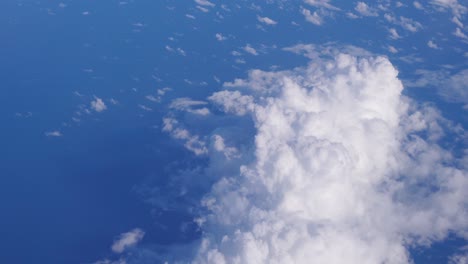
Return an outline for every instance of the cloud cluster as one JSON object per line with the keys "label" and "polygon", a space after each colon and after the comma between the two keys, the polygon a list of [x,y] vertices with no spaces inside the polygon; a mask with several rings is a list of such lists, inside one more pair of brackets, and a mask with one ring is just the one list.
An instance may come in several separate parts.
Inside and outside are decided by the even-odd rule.
{"label": "cloud cluster", "polygon": [[[290,71],[274,72],[252,71],[248,79],[226,84],[227,90],[215,93],[208,99],[223,111],[241,118],[252,119],[255,131],[253,152],[254,158],[231,172],[225,172],[201,202],[210,213],[199,218],[204,234],[194,263],[410,263],[411,259],[407,249],[409,245],[428,245],[452,233],[466,238],[468,229],[467,193],[468,185],[468,172],[460,164],[462,159],[443,149],[439,143],[444,137],[444,125],[452,126],[431,106],[419,106],[401,94],[403,87],[392,64],[384,57],[357,56],[334,51],[327,58],[317,57],[306,67]],[[233,157],[245,154],[238,148],[225,146],[225,138],[213,137],[215,149]],[[464,131],[453,129],[455,137]]]}

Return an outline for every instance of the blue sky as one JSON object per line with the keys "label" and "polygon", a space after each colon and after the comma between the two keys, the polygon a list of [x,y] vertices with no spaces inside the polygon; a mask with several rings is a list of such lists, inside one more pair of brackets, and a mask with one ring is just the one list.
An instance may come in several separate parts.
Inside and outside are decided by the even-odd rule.
{"label": "blue sky", "polygon": [[80,1],[76,0],[48,1],[11,0],[0,3],[0,116],[3,121],[1,137],[0,196],[1,263],[263,263],[468,263],[468,155],[466,134],[468,103],[468,34],[466,22],[468,2],[460,0],[399,1],[277,0],[256,1],[160,0]]}

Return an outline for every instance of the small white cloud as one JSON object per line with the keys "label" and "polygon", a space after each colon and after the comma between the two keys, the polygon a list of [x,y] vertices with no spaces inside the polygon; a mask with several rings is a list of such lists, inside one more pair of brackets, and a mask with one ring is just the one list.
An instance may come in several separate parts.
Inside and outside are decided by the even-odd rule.
{"label": "small white cloud", "polygon": [[458,17],[454,16],[452,19],[452,22],[456,24],[458,27],[463,28],[464,28],[464,24],[462,23]]}
{"label": "small white cloud", "polygon": [[439,7],[435,9],[439,11],[451,10],[455,17],[460,18],[465,14],[468,12],[468,8],[466,6],[459,3],[458,0],[431,0],[430,3],[436,7]]}
{"label": "small white cloud", "polygon": [[225,141],[223,137],[219,135],[214,135],[213,137],[212,135],[213,147],[215,151],[223,153],[226,159],[231,160],[229,159],[237,158],[240,156],[238,151],[237,148],[233,147],[230,147],[226,146]]}
{"label": "small white cloud", "polygon": [[276,25],[277,23],[277,22],[267,17],[265,17],[257,16],[258,21],[265,24],[270,25]]}
{"label": "small white cloud", "polygon": [[95,100],[91,101],[90,106],[91,104],[91,109],[92,109],[97,112],[101,112],[107,109],[107,107],[101,98],[95,97]]}
{"label": "small white cloud", "polygon": [[143,110],[148,112],[153,111],[153,109],[147,106],[140,104],[139,103],[138,107]]}
{"label": "small white cloud", "polygon": [[362,2],[358,2],[355,8],[355,10],[363,16],[376,16],[378,15],[376,11],[372,8],[369,7],[366,3]]}
{"label": "small white cloud", "polygon": [[250,54],[257,56],[258,54],[258,53],[254,48],[249,45],[251,44],[247,44],[244,48],[243,46],[244,51]]}
{"label": "small white cloud", "polygon": [[458,37],[464,39],[468,39],[468,37],[464,32],[463,33],[461,29],[457,27],[454,33],[453,34]]}
{"label": "small white cloud", "polygon": [[393,46],[388,46],[388,50],[392,53],[394,54],[398,52],[398,50]]}
{"label": "small white cloud", "polygon": [[60,137],[64,135],[60,132],[61,131],[56,130],[53,131],[45,132],[45,136],[50,137]]}
{"label": "small white cloud", "polygon": [[360,17],[355,14],[351,12],[349,12],[346,14],[348,18],[352,19],[356,19]]}
{"label": "small white cloud", "polygon": [[207,0],[193,0],[198,4],[203,6],[214,7],[215,5],[215,4]]}
{"label": "small white cloud", "polygon": [[[253,97],[247,95],[243,95],[238,91],[230,91],[224,90],[226,91],[220,91],[215,93],[211,96],[208,99],[223,109],[224,112],[228,113],[232,113],[241,116],[246,114],[249,112],[253,111],[254,107]],[[230,83],[226,83],[225,86],[230,87],[243,86],[243,84]]]}
{"label": "small white cloud", "polygon": [[423,28],[423,27],[420,23],[409,18],[401,17],[400,16],[400,20],[399,24],[404,28],[409,31],[414,32],[416,32]]}
{"label": "small white cloud", "polygon": [[210,114],[209,108],[203,107],[209,103],[202,101],[193,100],[189,98],[177,98],[170,104],[169,108],[181,111],[183,111],[199,115],[206,115]]}
{"label": "small white cloud", "polygon": [[158,97],[152,95],[149,95],[145,96],[146,99],[152,101],[152,102],[156,102],[157,103],[161,101],[161,99],[162,98]]}
{"label": "small white cloud", "polygon": [[416,9],[423,10],[424,10],[424,8],[420,2],[416,1],[415,2],[414,0],[413,5]]}
{"label": "small white cloud", "polygon": [[305,0],[305,4],[306,3],[312,6],[319,8],[321,8],[333,10],[340,10],[340,9],[330,4],[331,1],[329,0]]}
{"label": "small white cloud", "polygon": [[301,12],[304,16],[306,20],[307,21],[312,23],[316,25],[321,25],[323,22],[323,20],[321,16],[316,11],[313,13],[312,14],[310,10],[303,8],[302,7]]}
{"label": "small white cloud", "polygon": [[215,36],[215,38],[219,41],[223,41],[227,39],[227,38],[220,33],[216,33]]}
{"label": "small white cloud", "polygon": [[201,6],[197,6],[197,10],[198,9],[201,11],[206,13],[209,12],[209,9],[206,8]]}
{"label": "small white cloud", "polygon": [[178,98],[173,101],[172,102],[169,107],[173,109],[182,110],[186,109],[190,107],[204,105],[208,104],[206,103],[208,102],[194,100],[184,97],[186,98]]}
{"label": "small white cloud", "polygon": [[208,150],[206,146],[206,142],[202,140],[196,135],[194,135],[189,131],[181,126],[179,122],[173,118],[167,117],[163,119],[163,126],[162,130],[170,134],[173,138],[184,141],[184,147],[198,156],[207,154]]}
{"label": "small white cloud", "polygon": [[240,52],[236,51],[232,51],[231,53],[232,55],[238,57],[236,56],[241,56],[242,54]]}
{"label": "small white cloud", "polygon": [[185,56],[186,56],[186,52],[182,49],[181,48],[177,48],[177,51],[180,55]]}
{"label": "small white cloud", "polygon": [[440,49],[440,48],[436,43],[431,40],[427,42],[427,46],[430,48],[435,49]]}
{"label": "small white cloud", "polygon": [[114,241],[113,245],[111,247],[112,251],[116,253],[121,253],[125,251],[126,249],[134,246],[140,242],[143,238],[145,234],[145,232],[138,228],[136,228],[128,232],[124,233],[123,233],[119,236],[118,240]]}
{"label": "small white cloud", "polygon": [[390,38],[394,39],[398,39],[401,38],[396,29],[395,28],[391,28],[389,29],[390,37]]}
{"label": "small white cloud", "polygon": [[396,25],[400,26],[405,29],[413,33],[418,31],[423,28],[422,24],[410,18],[408,18],[401,16],[398,18],[393,16],[389,14],[385,14],[384,17],[387,21]]}
{"label": "small white cloud", "polygon": [[139,28],[144,27],[145,27],[145,24],[144,24],[140,22],[137,22],[132,24],[134,27],[141,27]]}

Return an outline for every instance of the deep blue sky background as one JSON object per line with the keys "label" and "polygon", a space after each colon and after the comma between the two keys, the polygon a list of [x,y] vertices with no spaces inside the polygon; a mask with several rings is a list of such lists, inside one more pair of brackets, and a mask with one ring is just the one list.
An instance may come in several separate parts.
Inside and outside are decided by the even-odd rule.
{"label": "deep blue sky background", "polygon": [[[221,87],[214,75],[222,82],[244,77],[251,68],[269,69],[274,65],[281,69],[304,65],[307,59],[285,52],[282,48],[301,43],[322,43],[333,42],[355,45],[379,54],[386,54],[399,69],[401,79],[412,79],[416,69],[440,70],[444,64],[450,73],[466,68],[466,60],[461,51],[467,51],[467,44],[451,34],[454,29],[449,12],[435,12],[429,16],[410,6],[400,13],[419,21],[425,26],[424,30],[411,34],[399,29],[403,37],[397,40],[389,39],[386,24],[365,19],[350,20],[344,15],[331,18],[320,27],[306,22],[297,7],[305,3],[292,1],[281,11],[276,4],[261,3],[262,12],[249,8],[253,2],[243,1],[229,5],[231,12],[221,12],[218,2],[216,9],[224,15],[223,19],[216,18],[215,10],[205,13],[196,9],[193,1],[169,1],[135,0],[122,5],[117,1],[63,1],[64,7],[59,7],[60,1],[30,1],[8,0],[0,2],[0,117],[2,121],[0,160],[0,263],[89,263],[112,255],[109,246],[118,234],[139,226],[147,232],[144,242],[151,244],[166,244],[191,241],[199,236],[194,226],[181,232],[180,225],[191,222],[191,216],[182,211],[157,210],[140,191],[147,183],[164,187],[169,177],[197,164],[203,165],[203,159],[195,159],[161,130],[161,121],[171,99],[179,97],[204,98]],[[436,103],[447,117],[466,126],[466,115],[460,103],[443,101],[434,87],[408,88],[405,93],[421,101]],[[416,249],[414,254],[416,263],[442,263],[466,241],[454,239],[437,245],[428,250]],[[88,106],[95,96],[105,99],[108,109],[104,112],[76,115],[77,111]],[[258,29],[257,14],[273,18],[279,23],[273,27],[264,25],[265,31]],[[165,87],[171,87],[159,104],[144,98]],[[241,49],[248,43],[261,53],[258,57],[247,54]],[[423,62],[406,63],[400,59],[409,55],[424,58]],[[434,37],[443,49],[434,51],[425,44]],[[246,64],[236,63],[231,51],[240,51]],[[166,46],[184,49],[186,56],[166,50]],[[49,137],[44,134],[51,131],[61,131],[62,137]],[[340,3],[341,8],[352,10],[355,2]],[[388,52],[388,42],[401,51],[395,54]],[[220,42],[215,39],[216,32],[226,36],[227,40]],[[145,111],[139,105],[150,107],[153,111]],[[193,14],[197,19],[187,18],[185,14]],[[110,98],[117,100],[118,104],[109,103]],[[291,25],[291,21],[297,22],[299,26]]]}

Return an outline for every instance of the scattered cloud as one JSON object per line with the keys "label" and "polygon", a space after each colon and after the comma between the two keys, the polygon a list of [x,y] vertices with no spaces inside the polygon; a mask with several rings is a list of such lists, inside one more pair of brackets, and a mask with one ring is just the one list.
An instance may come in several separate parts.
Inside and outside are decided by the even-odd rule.
{"label": "scattered cloud", "polygon": [[466,40],[468,39],[468,37],[464,32],[463,33],[461,29],[457,27],[453,34],[458,37]]}
{"label": "scattered cloud", "polygon": [[271,19],[272,18],[257,16],[258,21],[267,25],[276,25],[277,23],[277,22]]}
{"label": "scattered cloud", "polygon": [[322,18],[318,13],[317,11],[313,12],[313,14],[310,10],[303,8],[301,8],[301,12],[304,16],[306,20],[307,21],[312,23],[316,25],[320,25],[323,23],[323,19]]}
{"label": "scattered cloud", "polygon": [[363,16],[378,16],[378,14],[375,9],[372,8],[367,5],[366,3],[362,2],[357,2],[355,9],[357,12]]}
{"label": "scattered cloud", "polygon": [[403,17],[404,16],[396,17],[395,17],[389,14],[385,14],[384,16],[387,21],[396,25],[398,25],[407,30],[414,33],[422,29],[423,27],[419,22],[412,20],[414,19]]}
{"label": "scattered cloud", "polygon": [[468,246],[466,246],[462,248],[461,252],[458,253],[450,257],[449,262],[449,264],[467,264],[468,262]]}
{"label": "scattered cloud", "polygon": [[203,6],[214,7],[215,5],[215,4],[207,0],[193,0],[198,4]]}
{"label": "scattered cloud", "polygon": [[152,108],[142,104],[138,104],[138,107],[143,110],[149,112],[153,111],[153,110]]}
{"label": "scattered cloud", "polygon": [[53,131],[45,132],[45,136],[50,137],[62,137],[63,135],[60,131],[56,130]]}
{"label": "scattered cloud", "polygon": [[333,10],[340,10],[340,9],[330,4],[331,1],[329,0],[305,0],[305,4],[306,3],[314,7],[319,8],[323,8]]}
{"label": "scattered cloud", "polygon": [[394,39],[398,39],[401,38],[396,29],[395,28],[391,28],[389,29],[390,37],[390,38]]}
{"label": "scattered cloud", "polygon": [[91,109],[97,112],[101,112],[107,109],[107,107],[103,100],[101,98],[95,97],[95,99],[90,103]]}
{"label": "scattered cloud", "polygon": [[194,135],[186,129],[182,127],[180,123],[175,118],[169,117],[163,118],[163,131],[168,133],[175,139],[184,141],[184,147],[198,156],[208,154],[208,149],[205,141],[200,139],[198,135]]}
{"label": "scattered cloud", "polygon": [[394,46],[388,46],[388,50],[392,53],[394,54],[399,52],[398,51]]}
{"label": "scattered cloud", "polygon": [[452,75],[445,80],[443,80],[439,86],[439,93],[447,100],[451,102],[459,102],[468,105],[468,69],[464,69]]}
{"label": "scattered cloud", "polygon": [[440,48],[436,43],[431,40],[427,42],[427,46],[430,48],[435,49],[440,49]]}
{"label": "scattered cloud", "polygon": [[136,228],[126,233],[122,233],[117,240],[115,240],[111,247],[112,251],[116,253],[122,253],[127,249],[133,247],[139,243],[143,238],[145,234],[145,232],[138,228]]}
{"label": "scattered cloud", "polygon": [[243,50],[248,53],[252,55],[253,55],[257,56],[258,54],[257,50],[250,46],[250,44],[247,44],[247,45],[243,47]]}
{"label": "scattered cloud", "polygon": [[415,2],[414,0],[413,5],[416,9],[423,10],[424,10],[424,8],[420,2],[416,1]]}
{"label": "scattered cloud", "polygon": [[219,41],[223,41],[227,39],[227,38],[220,33],[216,33],[215,36],[215,38]]}
{"label": "scattered cloud", "polygon": [[447,10],[451,10],[454,16],[459,19],[465,14],[467,13],[468,9],[467,7],[459,3],[458,0],[431,0],[430,3],[436,7],[440,7],[442,11]]}
{"label": "scattered cloud", "polygon": [[179,111],[184,111],[200,115],[206,115],[210,114],[210,112],[208,108],[204,107],[201,107],[207,105],[208,103],[204,101],[201,101],[193,100],[189,98],[178,98],[174,100],[173,100],[169,107],[171,109],[175,109]]}

